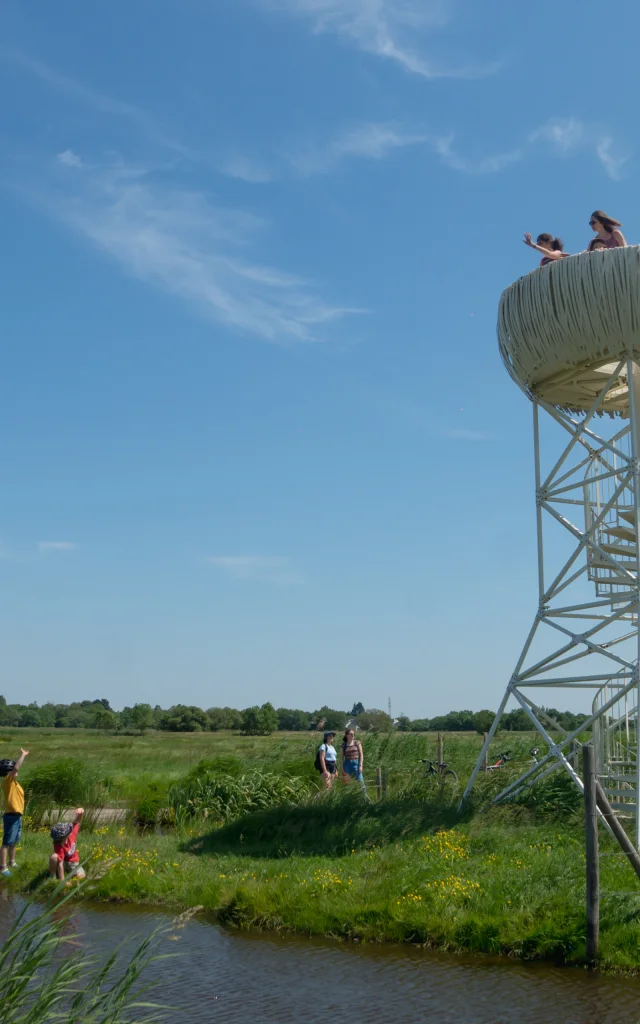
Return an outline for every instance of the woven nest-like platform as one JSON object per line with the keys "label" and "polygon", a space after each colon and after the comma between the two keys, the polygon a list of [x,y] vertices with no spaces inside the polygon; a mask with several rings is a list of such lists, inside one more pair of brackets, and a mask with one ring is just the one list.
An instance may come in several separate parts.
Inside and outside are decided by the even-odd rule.
{"label": "woven nest-like platform", "polygon": [[[537,269],[514,283],[503,292],[499,305],[498,337],[501,354],[510,375],[531,398],[538,397],[556,406],[574,411],[587,411],[621,359],[630,358],[640,364],[640,245],[578,254]],[[602,411],[613,414],[629,415],[626,364],[620,372],[618,384],[608,392]]]}

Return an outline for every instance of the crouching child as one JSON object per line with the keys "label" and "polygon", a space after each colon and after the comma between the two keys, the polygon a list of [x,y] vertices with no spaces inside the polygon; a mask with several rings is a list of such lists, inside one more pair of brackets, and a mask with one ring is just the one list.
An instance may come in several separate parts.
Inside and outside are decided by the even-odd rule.
{"label": "crouching child", "polygon": [[60,822],[52,826],[50,830],[50,835],[53,841],[54,849],[49,861],[49,870],[50,876],[55,877],[60,881],[64,880],[65,872],[75,875],[79,879],[85,878],[85,873],[80,864],[80,859],[76,841],[84,811],[83,807],[75,810],[75,817],[73,823]]}

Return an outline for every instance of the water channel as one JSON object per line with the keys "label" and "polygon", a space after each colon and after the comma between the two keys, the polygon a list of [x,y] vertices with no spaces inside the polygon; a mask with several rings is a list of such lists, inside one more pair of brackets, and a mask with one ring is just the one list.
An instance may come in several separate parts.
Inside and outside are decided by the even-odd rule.
{"label": "water channel", "polygon": [[[180,933],[179,942],[164,940],[161,951],[177,955],[151,966],[148,976],[158,982],[150,997],[168,1007],[167,1024],[338,1024],[347,1019],[363,1024],[565,1024],[636,1024],[640,1019],[640,980],[593,974],[581,970],[438,954],[408,947],[360,945],[270,935],[229,932],[205,920],[191,920]],[[140,910],[85,907],[71,912],[65,925],[66,933],[82,948],[93,951],[111,949],[129,935],[141,937],[152,931],[163,918]],[[0,939],[15,915],[17,903],[7,900],[0,902]]]}

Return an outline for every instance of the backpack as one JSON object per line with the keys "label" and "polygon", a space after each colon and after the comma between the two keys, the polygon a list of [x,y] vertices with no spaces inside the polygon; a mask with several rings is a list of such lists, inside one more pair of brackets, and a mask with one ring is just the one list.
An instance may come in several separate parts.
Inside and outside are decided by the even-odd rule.
{"label": "backpack", "polygon": [[320,759],[321,750],[319,746],[316,756],[314,764],[314,768],[318,771],[322,772],[323,768]]}

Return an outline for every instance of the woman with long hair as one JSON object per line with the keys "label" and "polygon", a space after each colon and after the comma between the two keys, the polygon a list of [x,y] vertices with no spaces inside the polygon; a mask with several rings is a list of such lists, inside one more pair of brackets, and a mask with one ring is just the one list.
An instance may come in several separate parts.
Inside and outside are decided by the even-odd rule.
{"label": "woman with long hair", "polygon": [[531,234],[527,232],[524,236],[524,244],[534,249],[543,255],[539,266],[544,266],[558,260],[565,258],[569,255],[563,251],[564,247],[562,239],[555,237],[548,233],[542,233],[538,235],[535,244],[532,240]]}
{"label": "woman with long hair", "polygon": [[353,729],[347,727],[340,749],[340,754],[342,777],[345,780],[350,777],[356,779],[360,782],[364,795],[367,796],[366,787],[363,776],[363,748],[361,742],[355,738],[355,734]]}
{"label": "woman with long hair", "polygon": [[609,249],[619,247],[623,247],[627,245],[626,240],[620,229],[622,223],[610,217],[601,210],[597,210],[592,213],[589,223],[590,227],[597,233],[595,237],[601,239],[604,243],[605,247]]}

